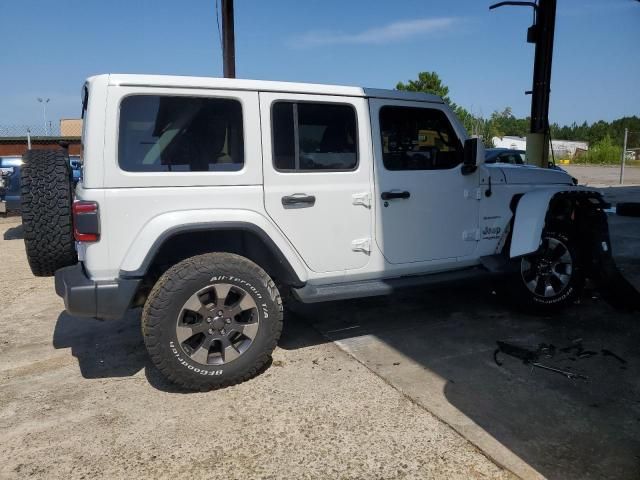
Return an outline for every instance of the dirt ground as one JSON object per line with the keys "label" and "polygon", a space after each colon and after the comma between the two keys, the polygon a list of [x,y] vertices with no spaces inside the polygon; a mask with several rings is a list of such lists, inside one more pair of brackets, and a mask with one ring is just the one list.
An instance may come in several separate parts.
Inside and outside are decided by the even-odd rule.
{"label": "dirt ground", "polygon": [[33,278],[27,266],[18,218],[0,219],[0,435],[0,478],[121,478],[330,479],[514,478],[512,474],[496,465],[455,431],[381,379],[302,322],[288,322],[271,366],[255,379],[234,387],[207,393],[185,393],[166,383],[147,360],[139,330],[139,313],[134,312],[122,321],[104,322],[77,319],[64,314],[61,300],[55,296],[52,278]]}
{"label": "dirt ground", "polygon": [[[562,165],[561,167],[568,171],[571,175],[577,178],[582,185],[601,186],[611,186],[620,184],[620,166],[569,165]],[[624,173],[624,185],[640,185],[640,167],[626,167]]]}

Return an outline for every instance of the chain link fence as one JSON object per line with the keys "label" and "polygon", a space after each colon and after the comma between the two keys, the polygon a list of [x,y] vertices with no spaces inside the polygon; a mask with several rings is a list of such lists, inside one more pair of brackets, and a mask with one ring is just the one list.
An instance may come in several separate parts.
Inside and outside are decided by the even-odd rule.
{"label": "chain link fence", "polygon": [[30,148],[36,149],[41,148],[62,148],[67,145],[71,151],[79,151],[80,138],[82,134],[82,120],[78,119],[64,119],[57,122],[48,122],[47,124],[33,125],[0,125],[0,156],[21,156]]}
{"label": "chain link fence", "polygon": [[80,137],[82,132],[82,120],[78,119],[66,119],[56,123],[50,122],[46,125],[0,125],[0,139],[9,138],[27,138],[28,136],[35,137]]}
{"label": "chain link fence", "polygon": [[623,148],[625,148],[625,162],[631,164],[635,163],[636,166],[640,166],[640,131],[627,131],[627,140],[625,146],[623,140]]}
{"label": "chain link fence", "polygon": [[640,172],[640,131],[634,131],[626,130],[620,155],[620,184],[625,184],[625,172],[627,183],[638,183],[640,180],[640,175],[637,173]]}

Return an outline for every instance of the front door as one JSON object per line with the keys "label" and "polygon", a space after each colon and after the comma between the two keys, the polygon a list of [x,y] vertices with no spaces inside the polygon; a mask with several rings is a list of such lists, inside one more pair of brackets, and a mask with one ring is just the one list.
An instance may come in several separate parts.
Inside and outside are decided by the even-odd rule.
{"label": "front door", "polygon": [[372,157],[367,106],[366,99],[317,95],[260,92],[260,96],[264,173],[264,195],[266,211],[288,238],[310,269],[317,272],[340,272],[365,266],[369,260],[372,232],[371,193]]}
{"label": "front door", "polygon": [[453,127],[451,113],[440,104],[433,103],[370,99],[370,109],[375,161],[376,201],[378,205],[376,223],[376,241],[388,262],[398,264],[449,259],[454,262],[473,255],[476,246],[479,206],[477,191],[479,184],[477,172],[466,175],[461,173],[462,149],[461,132]]}

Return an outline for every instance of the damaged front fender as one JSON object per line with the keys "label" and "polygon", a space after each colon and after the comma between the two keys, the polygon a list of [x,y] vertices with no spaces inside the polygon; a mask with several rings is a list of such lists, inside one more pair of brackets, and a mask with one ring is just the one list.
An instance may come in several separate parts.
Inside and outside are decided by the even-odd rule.
{"label": "damaged front fender", "polygon": [[526,193],[520,197],[515,209],[515,214],[509,254],[511,258],[523,256],[537,251],[541,243],[543,230],[548,227],[553,218],[553,210],[554,202],[561,200],[578,200],[586,202],[584,206],[589,209],[601,209],[606,205],[598,192],[581,187],[564,187],[560,188],[548,188],[531,191]]}

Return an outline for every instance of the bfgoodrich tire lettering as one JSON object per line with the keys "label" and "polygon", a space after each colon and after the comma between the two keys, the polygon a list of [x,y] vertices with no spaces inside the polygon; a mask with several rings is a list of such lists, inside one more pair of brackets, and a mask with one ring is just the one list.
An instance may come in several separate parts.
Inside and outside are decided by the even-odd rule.
{"label": "bfgoodrich tire lettering", "polygon": [[158,281],[152,290],[143,309],[142,320],[143,337],[152,360],[162,374],[174,383],[187,389],[204,391],[229,386],[252,378],[267,364],[279,338],[282,328],[282,304],[279,293],[273,281],[259,266],[241,256],[225,253],[210,253],[187,259],[170,268]]}
{"label": "bfgoodrich tire lettering", "polygon": [[72,175],[68,157],[63,150],[30,150],[23,157],[23,163],[21,171],[21,204],[25,246],[29,264],[34,275],[39,276],[52,276],[57,269],[77,263],[71,211],[73,199]]}

